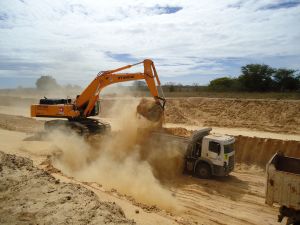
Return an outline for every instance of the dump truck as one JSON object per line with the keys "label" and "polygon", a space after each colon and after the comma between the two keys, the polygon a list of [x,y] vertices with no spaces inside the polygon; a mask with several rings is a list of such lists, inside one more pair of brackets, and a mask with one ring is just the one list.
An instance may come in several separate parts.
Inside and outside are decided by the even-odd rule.
{"label": "dump truck", "polygon": [[280,205],[278,218],[278,222],[282,221],[284,217],[287,217],[287,224],[300,224],[300,159],[285,156],[281,153],[276,153],[269,161],[266,167],[267,178],[266,189],[266,204],[271,206],[275,203]]}
{"label": "dump truck", "polygon": [[169,134],[165,132],[161,131],[153,132],[152,134],[151,141],[152,145],[157,145],[154,147],[161,148],[163,147],[168,148],[180,149],[180,151],[184,152],[184,173],[186,173],[198,176],[198,177],[207,179],[213,176],[227,176],[234,168],[234,155],[235,157],[234,144],[235,140],[234,137],[226,135],[219,135],[210,133],[212,130],[212,128],[203,128],[196,131],[189,137],[184,137],[176,135]]}

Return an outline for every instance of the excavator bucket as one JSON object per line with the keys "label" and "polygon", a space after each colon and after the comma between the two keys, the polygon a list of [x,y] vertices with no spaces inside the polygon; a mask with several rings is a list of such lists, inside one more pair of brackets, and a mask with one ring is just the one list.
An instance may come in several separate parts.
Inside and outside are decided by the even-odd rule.
{"label": "excavator bucket", "polygon": [[141,115],[147,119],[153,122],[157,122],[162,120],[164,114],[164,110],[162,105],[158,104],[160,103],[155,101],[143,98],[137,107],[137,113]]}

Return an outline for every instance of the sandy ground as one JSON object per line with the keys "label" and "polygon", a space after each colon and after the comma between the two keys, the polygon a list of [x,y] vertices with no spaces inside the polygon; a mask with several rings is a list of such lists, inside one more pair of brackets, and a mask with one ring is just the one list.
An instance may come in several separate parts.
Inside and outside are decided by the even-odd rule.
{"label": "sandy ground", "polygon": [[[147,205],[132,197],[118,191],[118,187],[112,188],[101,182],[74,178],[64,171],[59,171],[50,164],[48,155],[52,155],[57,143],[46,141],[39,141],[30,139],[34,132],[42,130],[43,121],[37,121],[27,118],[29,113],[22,107],[8,105],[0,107],[0,151],[7,153],[29,158],[33,161],[33,165],[48,172],[56,179],[71,184],[78,185],[92,191],[102,201],[114,202],[121,207],[126,218],[134,221],[138,224],[277,224],[277,207],[269,207],[264,203],[265,177],[263,168],[253,164],[258,159],[250,157],[254,146],[261,142],[269,142],[273,146],[269,139],[276,139],[284,146],[299,146],[298,124],[298,112],[294,112],[292,107],[299,108],[299,102],[281,103],[276,105],[288,105],[286,109],[288,115],[292,121],[286,125],[277,125],[285,122],[282,116],[277,121],[272,114],[269,119],[263,119],[258,123],[254,123],[254,117],[242,122],[238,115],[244,113],[243,108],[239,109],[237,105],[245,103],[237,101],[235,117],[239,121],[230,128],[222,126],[217,126],[213,129],[218,133],[230,134],[236,136],[243,135],[243,142],[248,144],[241,147],[250,153],[239,156],[242,161],[247,161],[249,165],[238,164],[235,170],[229,177],[210,180],[203,180],[181,175],[163,182],[161,185],[175,198],[176,210],[167,210],[159,206]],[[193,110],[194,114],[189,114],[186,109],[183,113],[188,119],[188,120],[167,119],[169,127],[184,127],[193,130],[204,124],[211,124],[202,120],[195,121],[195,116],[200,117],[217,118],[223,105],[213,106],[220,109],[216,112],[211,108],[207,107],[213,117],[209,117],[209,113],[201,115]],[[181,101],[172,100],[171,105],[177,104],[180,112],[176,114],[181,116],[184,107],[190,108],[190,106],[181,105]],[[22,212],[22,205],[17,205],[14,198],[8,197],[18,212]],[[205,109],[205,102],[195,103],[192,98],[188,104],[194,104],[201,112],[200,105]],[[112,119],[104,118],[111,123],[114,130],[119,130],[118,123]],[[265,153],[261,153],[261,164],[265,163]],[[229,120],[227,113],[219,120]],[[248,123],[247,129],[236,128]],[[272,102],[267,104],[267,108],[273,108]],[[293,128],[293,132],[285,132],[287,128]],[[277,141],[272,148],[272,152],[278,145]],[[260,129],[264,124],[268,124],[266,129]],[[217,123],[212,118],[212,125]],[[29,214],[21,214],[26,218]],[[11,115],[21,115],[26,117],[13,116]],[[264,151],[267,152],[269,148],[267,146]],[[145,187],[151,190],[153,186]],[[218,125],[225,125],[221,121]],[[7,211],[0,210],[1,214]],[[277,129],[280,133],[274,133]],[[19,175],[11,175],[15,178]],[[71,190],[75,189],[71,185]],[[35,196],[40,199],[40,195]]]}

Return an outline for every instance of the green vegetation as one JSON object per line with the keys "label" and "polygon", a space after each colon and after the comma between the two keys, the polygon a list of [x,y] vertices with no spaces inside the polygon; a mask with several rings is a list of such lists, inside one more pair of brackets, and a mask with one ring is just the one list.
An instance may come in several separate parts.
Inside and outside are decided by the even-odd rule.
{"label": "green vegetation", "polygon": [[211,81],[208,87],[212,90],[217,91],[235,91],[258,92],[287,92],[300,91],[300,74],[296,74],[296,70],[280,68],[281,69],[276,69],[264,64],[249,64],[241,68],[241,75],[236,78],[224,77],[216,79]]}

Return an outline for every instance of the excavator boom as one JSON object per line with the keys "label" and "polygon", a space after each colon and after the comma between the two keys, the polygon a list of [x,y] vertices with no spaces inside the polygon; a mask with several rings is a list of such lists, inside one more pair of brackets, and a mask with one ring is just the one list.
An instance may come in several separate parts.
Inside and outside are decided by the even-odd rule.
{"label": "excavator boom", "polygon": [[[146,82],[148,87],[151,94],[157,102],[159,104],[163,107],[164,105],[163,101],[164,97],[160,97],[157,87],[160,87],[160,82],[158,77],[156,71],[154,64],[152,60],[147,59],[142,62],[131,65],[129,65],[116,69],[108,71],[105,71],[97,75],[97,76],[86,88],[77,98],[75,104],[77,108],[81,108],[86,105],[85,109],[83,113],[86,118],[90,113],[99,97],[99,94],[103,88],[109,85],[116,83],[136,80],[140,80],[144,79]],[[117,73],[127,69],[142,63],[143,63],[144,67],[144,73]]]}

